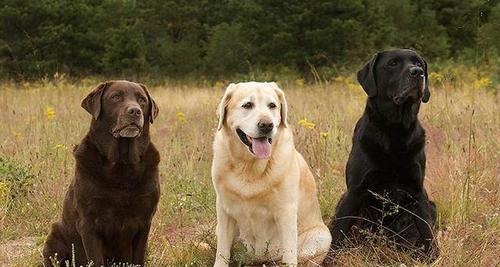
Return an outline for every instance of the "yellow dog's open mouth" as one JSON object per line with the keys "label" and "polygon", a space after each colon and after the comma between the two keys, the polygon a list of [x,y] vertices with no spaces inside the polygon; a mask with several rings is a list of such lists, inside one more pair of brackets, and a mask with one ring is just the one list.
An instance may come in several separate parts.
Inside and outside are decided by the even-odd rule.
{"label": "yellow dog's open mouth", "polygon": [[272,149],[272,138],[264,137],[253,138],[244,133],[241,129],[237,129],[236,132],[240,139],[242,143],[246,145],[251,153],[257,158],[260,159],[265,159],[270,157]]}

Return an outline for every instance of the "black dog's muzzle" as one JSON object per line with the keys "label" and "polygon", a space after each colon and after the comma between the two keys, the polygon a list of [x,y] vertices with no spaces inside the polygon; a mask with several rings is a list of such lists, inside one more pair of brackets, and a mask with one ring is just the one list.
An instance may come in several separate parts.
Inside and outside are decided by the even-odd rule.
{"label": "black dog's muzzle", "polygon": [[410,67],[408,71],[407,78],[405,83],[401,85],[401,88],[397,94],[393,97],[393,101],[396,105],[400,105],[407,101],[410,98],[416,100],[418,100],[422,98],[425,85],[425,78],[423,69],[419,67]]}

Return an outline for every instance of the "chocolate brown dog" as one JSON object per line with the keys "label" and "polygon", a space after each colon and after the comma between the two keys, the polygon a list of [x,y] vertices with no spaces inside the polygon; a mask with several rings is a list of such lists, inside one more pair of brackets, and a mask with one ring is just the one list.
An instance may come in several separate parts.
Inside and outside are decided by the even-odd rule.
{"label": "chocolate brown dog", "polygon": [[346,168],[347,191],[340,200],[330,227],[333,238],[332,247],[335,250],[345,245],[345,239],[350,236],[352,226],[365,230],[371,230],[377,233],[383,233],[395,241],[398,247],[423,252],[425,259],[431,261],[438,255],[438,248],[432,231],[436,218],[436,207],[429,199],[423,184],[424,180],[426,159],[424,150],[425,140],[425,132],[417,117],[421,102],[428,102],[430,95],[426,61],[412,50],[402,49],[377,53],[358,73],[358,80],[367,94],[368,98],[364,113],[357,123],[354,132],[352,148]]}
{"label": "chocolate brown dog", "polygon": [[85,266],[92,261],[95,266],[108,266],[114,263],[129,263],[143,265],[147,241],[151,223],[160,195],[158,176],[159,153],[150,141],[149,126],[158,115],[158,108],[144,85],[126,81],[111,81],[102,83],[83,100],[82,107],[93,116],[89,131],[74,151],[76,162],[75,175],[65,196],[62,218],[54,224],[45,244],[43,253],[45,266],[64,266],[65,260],[71,263],[73,251],[76,264]]}

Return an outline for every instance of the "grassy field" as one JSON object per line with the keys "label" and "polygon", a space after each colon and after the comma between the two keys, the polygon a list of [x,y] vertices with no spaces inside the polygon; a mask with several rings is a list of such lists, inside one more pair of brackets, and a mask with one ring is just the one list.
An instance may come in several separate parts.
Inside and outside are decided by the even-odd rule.
{"label": "grassy field", "polygon": [[[432,96],[429,103],[422,106],[420,118],[428,133],[426,185],[430,197],[439,206],[438,239],[442,256],[431,266],[500,266],[500,116],[498,88],[485,89],[471,83],[444,83],[431,87]],[[64,194],[73,174],[74,160],[71,151],[88,130],[90,116],[80,106],[81,99],[99,82],[87,80],[74,85],[63,81],[20,85],[2,84],[0,88],[0,266],[36,266],[41,260],[41,250],[51,222],[60,217]],[[210,177],[212,152],[211,145],[217,121],[215,110],[223,92],[222,86],[200,88],[164,85],[150,88],[160,108],[160,115],[152,127],[152,139],[161,154],[160,170],[162,194],[150,236],[148,266],[211,266],[215,252],[215,196]],[[296,146],[309,163],[316,177],[324,220],[329,221],[339,197],[345,189],[344,170],[351,143],[353,128],[364,107],[366,95],[349,77],[326,85],[304,86],[301,81],[283,85],[288,98],[290,121],[294,129]],[[395,251],[373,244],[358,248],[350,249],[341,253],[338,263],[343,266],[407,266],[422,265]]]}

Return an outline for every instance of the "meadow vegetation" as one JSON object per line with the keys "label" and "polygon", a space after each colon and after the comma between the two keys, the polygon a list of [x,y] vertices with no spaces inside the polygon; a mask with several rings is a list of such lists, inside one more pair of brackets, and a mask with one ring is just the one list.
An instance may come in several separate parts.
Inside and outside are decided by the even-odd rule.
{"label": "meadow vegetation", "polygon": [[[426,187],[431,199],[436,202],[438,209],[437,236],[442,256],[431,266],[498,266],[500,246],[500,132],[499,85],[486,76],[482,77],[478,72],[467,76],[430,73],[432,99],[421,107],[420,119],[427,130],[427,160]],[[0,87],[0,207],[0,266],[36,266],[41,260],[41,250],[51,223],[60,216],[65,192],[74,171],[73,146],[79,142],[89,128],[90,116],[80,106],[81,99],[100,82],[90,78],[73,84],[63,79],[30,83],[3,83]],[[216,107],[223,94],[223,83],[207,84],[197,85],[157,84],[150,89],[160,108],[160,114],[152,127],[152,139],[161,154],[160,170],[162,193],[150,236],[148,259],[148,266],[208,266],[213,262],[215,251],[215,196],[210,175],[213,137],[217,123]],[[287,95],[289,106],[289,122],[293,127],[296,147],[304,155],[316,178],[324,221],[329,221],[340,196],[345,190],[344,170],[351,144],[351,138],[356,120],[361,116],[367,97],[351,75],[338,77],[331,81],[308,85],[302,80],[280,82]],[[385,248],[378,241],[340,252],[338,263],[342,266],[404,266],[423,265],[394,250]]]}

